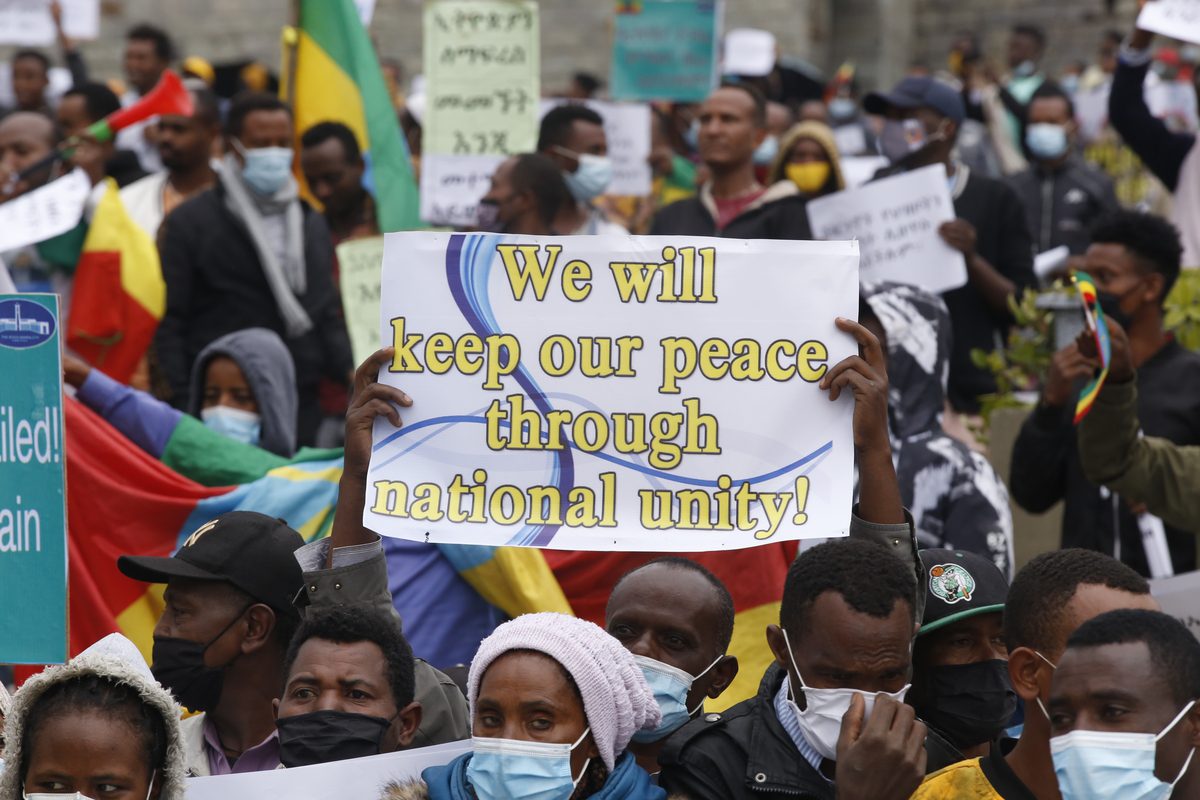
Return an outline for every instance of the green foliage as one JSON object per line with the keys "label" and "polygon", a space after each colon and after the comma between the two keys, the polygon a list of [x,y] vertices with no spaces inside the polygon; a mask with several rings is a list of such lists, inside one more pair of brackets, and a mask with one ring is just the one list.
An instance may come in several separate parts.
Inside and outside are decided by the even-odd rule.
{"label": "green foliage", "polygon": [[1184,269],[1165,302],[1165,314],[1164,325],[1173,332],[1178,342],[1189,350],[1200,351],[1200,269]]}
{"label": "green foliage", "polygon": [[974,432],[982,441],[986,441],[992,412],[1004,408],[1027,408],[1030,404],[1019,399],[1017,392],[1036,391],[1049,366],[1053,352],[1052,326],[1053,311],[1038,307],[1037,302],[1041,295],[1061,292],[1061,285],[1057,284],[1041,294],[1033,289],[1026,289],[1019,302],[1013,297],[1009,297],[1009,306],[1015,320],[1004,349],[989,352],[979,349],[972,350],[971,357],[974,365],[992,372],[997,384],[997,393],[980,396],[982,429]]}

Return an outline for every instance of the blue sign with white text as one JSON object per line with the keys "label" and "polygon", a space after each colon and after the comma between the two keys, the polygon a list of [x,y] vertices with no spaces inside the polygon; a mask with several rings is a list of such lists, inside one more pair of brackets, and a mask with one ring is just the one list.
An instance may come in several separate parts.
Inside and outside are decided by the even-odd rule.
{"label": "blue sign with white text", "polygon": [[722,8],[721,0],[617,0],[616,7],[611,78],[611,95],[614,100],[701,102],[715,86],[717,75],[717,50]]}
{"label": "blue sign with white text", "polygon": [[61,663],[67,658],[67,536],[65,498],[65,450],[63,430],[61,348],[57,296],[48,294],[0,295],[0,435],[0,609],[0,663]]}

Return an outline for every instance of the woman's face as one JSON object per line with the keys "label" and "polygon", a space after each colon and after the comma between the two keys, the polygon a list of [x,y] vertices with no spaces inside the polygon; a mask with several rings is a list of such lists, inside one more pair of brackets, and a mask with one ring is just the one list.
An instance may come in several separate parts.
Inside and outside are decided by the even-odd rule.
{"label": "woman's face", "polygon": [[814,140],[805,138],[800,138],[794,143],[789,154],[788,162],[795,164],[823,162],[829,162],[828,157],[821,145]]}
{"label": "woman's face", "polygon": [[159,775],[151,793],[150,770],[142,736],[134,734],[127,721],[107,717],[95,710],[56,714],[39,725],[33,738],[28,743],[29,760],[23,783],[24,793],[68,794],[78,792],[96,800],[142,800],[148,796],[153,799],[159,796]]}
{"label": "woman's face", "polygon": [[[474,712],[473,733],[477,737],[574,744],[587,728],[586,715],[580,699],[559,664],[546,655],[533,652],[510,652],[496,659],[488,668],[481,681]],[[590,734],[572,752],[571,760],[572,774],[578,778],[586,760],[598,758],[598,752]]]}

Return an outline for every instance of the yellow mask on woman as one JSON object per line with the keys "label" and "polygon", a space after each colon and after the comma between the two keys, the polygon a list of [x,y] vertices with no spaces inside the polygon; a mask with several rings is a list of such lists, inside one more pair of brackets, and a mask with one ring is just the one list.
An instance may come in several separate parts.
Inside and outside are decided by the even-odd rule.
{"label": "yellow mask on woman", "polygon": [[803,194],[814,194],[824,187],[830,175],[831,167],[828,162],[807,162],[805,163],[790,163],[786,165],[785,172],[787,178],[793,182]]}

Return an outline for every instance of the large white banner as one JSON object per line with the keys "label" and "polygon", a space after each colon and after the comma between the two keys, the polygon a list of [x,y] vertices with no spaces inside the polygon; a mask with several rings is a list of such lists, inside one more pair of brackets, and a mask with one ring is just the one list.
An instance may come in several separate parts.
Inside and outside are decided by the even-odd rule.
{"label": "large white banner", "polygon": [[938,234],[938,226],[955,218],[944,166],[938,164],[876,181],[812,200],[806,206],[813,235],[819,239],[857,239],[862,247],[861,272],[864,281],[893,281],[914,285],[935,293],[957,288],[967,282],[966,264],[961,254],[948,246]]}
{"label": "large white banner", "polygon": [[294,798],[298,800],[333,800],[337,798],[380,798],[388,784],[417,780],[424,769],[449,763],[456,757],[470,750],[471,741],[461,741],[411,750],[308,766],[248,773],[190,778],[185,781],[187,800],[263,800],[267,798]]}
{"label": "large white banner", "polygon": [[817,384],[832,366],[858,350],[853,338],[835,328],[835,316],[855,318],[858,304],[858,247],[853,242],[794,242],[658,236],[519,237],[490,234],[388,233],[382,275],[381,338],[397,352],[379,380],[401,388],[415,400],[398,430],[381,417],[376,424],[364,523],[381,534],[431,542],[628,551],[697,551],[745,547],[782,540],[843,535],[848,527],[852,485],[852,399],[847,392],[834,404]]}
{"label": "large white banner", "polygon": [[5,252],[57,236],[73,228],[79,223],[92,187],[89,179],[82,169],[76,168],[66,175],[16,198],[0,204],[0,252]]}

